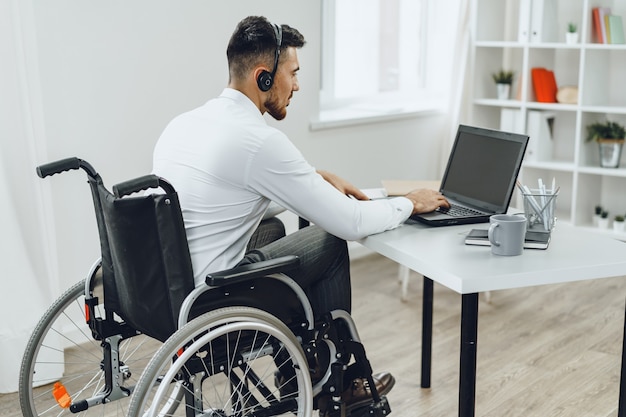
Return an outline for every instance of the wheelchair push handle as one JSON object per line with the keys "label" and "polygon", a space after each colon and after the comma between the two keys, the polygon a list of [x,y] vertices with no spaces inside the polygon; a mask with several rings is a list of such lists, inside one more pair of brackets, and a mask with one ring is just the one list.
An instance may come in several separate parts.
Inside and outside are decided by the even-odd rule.
{"label": "wheelchair push handle", "polygon": [[162,188],[167,193],[174,193],[175,191],[174,187],[164,179],[155,175],[146,175],[117,184],[112,187],[114,195],[118,198],[137,192],[153,188]]}
{"label": "wheelchair push handle", "polygon": [[92,179],[98,175],[94,168],[87,162],[76,157],[71,157],[44,164],[36,167],[36,172],[39,177],[42,178],[67,171],[79,169],[83,169]]}

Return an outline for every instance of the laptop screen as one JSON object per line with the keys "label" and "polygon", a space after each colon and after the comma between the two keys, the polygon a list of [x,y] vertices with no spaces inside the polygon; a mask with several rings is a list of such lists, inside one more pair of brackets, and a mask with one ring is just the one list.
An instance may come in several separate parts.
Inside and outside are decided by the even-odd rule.
{"label": "laptop screen", "polygon": [[528,139],[528,136],[460,125],[442,183],[441,190],[445,196],[461,201],[466,204],[486,210],[497,212],[508,208]]}

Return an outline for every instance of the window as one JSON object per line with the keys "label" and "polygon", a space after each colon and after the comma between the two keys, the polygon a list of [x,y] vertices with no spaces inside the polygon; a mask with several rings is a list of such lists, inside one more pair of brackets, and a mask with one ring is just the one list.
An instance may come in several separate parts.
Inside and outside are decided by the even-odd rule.
{"label": "window", "polygon": [[[458,4],[459,0],[323,0],[322,31],[322,70],[319,125],[359,121],[368,118],[376,118],[410,114],[424,110],[431,110],[443,107],[447,96],[445,87],[450,84],[449,80],[453,43],[456,14],[449,6]],[[447,30],[440,30],[440,22],[447,26]],[[443,18],[447,21],[437,21]]]}

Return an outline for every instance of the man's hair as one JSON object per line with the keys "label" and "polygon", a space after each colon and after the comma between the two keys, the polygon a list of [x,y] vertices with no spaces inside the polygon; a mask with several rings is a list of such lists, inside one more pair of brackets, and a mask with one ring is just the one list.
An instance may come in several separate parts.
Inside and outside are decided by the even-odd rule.
{"label": "man's hair", "polygon": [[[230,79],[243,79],[249,71],[259,64],[264,64],[272,71],[274,63],[277,43],[274,25],[264,17],[258,16],[249,16],[241,21],[237,26],[228,44],[227,55]],[[304,36],[297,30],[285,24],[281,25],[282,35],[281,52],[290,47],[301,48],[305,43]]]}

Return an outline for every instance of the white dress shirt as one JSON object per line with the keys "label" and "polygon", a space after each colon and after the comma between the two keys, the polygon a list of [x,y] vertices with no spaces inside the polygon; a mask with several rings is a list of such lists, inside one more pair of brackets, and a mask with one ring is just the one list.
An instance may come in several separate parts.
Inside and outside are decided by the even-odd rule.
{"label": "white dress shirt", "polygon": [[268,124],[256,106],[239,91],[226,88],[219,97],[196,109],[176,117],[166,128],[156,144],[153,157],[153,172],[171,182],[179,194],[197,286],[203,282],[207,273],[232,267],[243,258],[247,243],[271,201],[275,202],[342,239],[354,240],[396,227],[408,218],[413,208],[412,202],[405,197],[370,201],[358,201],[343,194],[322,178],[284,134]]}

